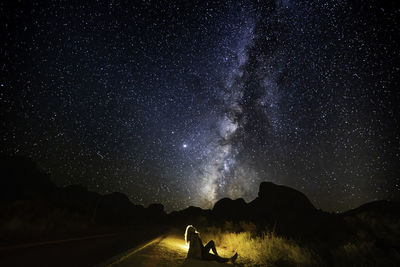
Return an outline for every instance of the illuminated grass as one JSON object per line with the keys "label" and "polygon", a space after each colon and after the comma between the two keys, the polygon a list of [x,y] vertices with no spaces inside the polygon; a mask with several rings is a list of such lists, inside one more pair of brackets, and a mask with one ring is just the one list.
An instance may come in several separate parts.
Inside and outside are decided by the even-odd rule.
{"label": "illuminated grass", "polygon": [[273,233],[267,232],[260,236],[256,236],[247,231],[237,233],[220,231],[214,228],[209,231],[205,232],[202,236],[205,243],[210,240],[214,240],[217,246],[217,250],[220,252],[221,256],[228,257],[232,256],[235,251],[239,254],[237,262],[238,264],[246,266],[263,266],[286,265],[302,266],[313,265],[317,265],[316,256],[309,250],[299,245],[292,240],[277,236]]}

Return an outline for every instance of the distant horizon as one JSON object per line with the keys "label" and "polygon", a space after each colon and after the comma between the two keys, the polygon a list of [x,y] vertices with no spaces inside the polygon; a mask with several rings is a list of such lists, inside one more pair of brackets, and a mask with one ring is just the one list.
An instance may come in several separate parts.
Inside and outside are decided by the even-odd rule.
{"label": "distant horizon", "polygon": [[[142,203],[136,203],[125,193],[120,191],[104,192],[99,192],[90,188],[87,185],[78,183],[68,184],[62,185],[58,185],[54,183],[53,174],[46,172],[37,165],[38,168],[49,176],[51,182],[52,182],[59,188],[63,188],[76,185],[86,188],[89,192],[93,192],[98,193],[101,195],[105,195],[115,193],[121,193],[127,196],[131,203],[135,205],[139,205],[146,208],[153,204],[162,204],[164,207],[164,209],[167,213],[176,212],[187,209],[187,208],[192,207],[200,208],[204,210],[212,210],[215,204],[222,199],[227,198],[234,200],[239,199],[243,199],[247,204],[249,203],[258,197],[258,190],[256,195],[251,199],[247,199],[240,197],[236,198],[222,197],[214,202],[211,206],[207,207],[202,207],[194,204],[186,206],[176,209],[170,209],[161,202],[152,202],[144,204]],[[261,183],[266,182],[270,182],[276,185],[280,185],[288,187],[296,190],[300,192],[308,198],[315,208],[326,212],[335,213],[343,213],[352,210],[369,203],[381,201],[385,201],[400,202],[399,200],[393,199],[376,199],[365,202],[348,209],[344,210],[329,210],[319,207],[311,200],[307,194],[296,188],[292,187],[282,184],[280,184],[264,180],[266,181],[261,181],[257,188],[259,188]],[[14,155],[10,157],[19,157],[26,158],[37,164],[37,163],[30,158],[26,156],[22,155]]]}

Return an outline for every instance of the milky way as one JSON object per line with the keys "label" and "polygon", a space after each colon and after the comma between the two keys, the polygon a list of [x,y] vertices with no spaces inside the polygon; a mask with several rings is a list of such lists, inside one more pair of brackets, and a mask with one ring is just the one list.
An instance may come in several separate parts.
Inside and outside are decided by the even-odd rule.
{"label": "milky way", "polygon": [[256,197],[260,182],[269,181],[290,186],[305,193],[317,207],[333,211],[348,209],[375,199],[399,199],[400,191],[399,155],[400,141],[398,116],[399,90],[399,23],[400,10],[399,5],[375,1],[281,1],[112,1],[100,4],[33,1],[7,4],[1,3],[2,30],[6,39],[1,45],[1,152],[10,155],[25,155],[34,159],[60,186],[79,183],[101,193],[119,191],[127,194],[134,203],[146,205],[155,202],[162,202],[168,211],[194,205],[209,209],[220,197],[243,198],[248,201]]}

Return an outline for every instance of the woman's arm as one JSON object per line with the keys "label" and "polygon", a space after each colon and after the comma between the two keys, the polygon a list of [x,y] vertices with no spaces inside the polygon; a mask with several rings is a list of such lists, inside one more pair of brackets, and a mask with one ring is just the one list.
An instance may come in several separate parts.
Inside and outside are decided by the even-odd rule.
{"label": "woman's arm", "polygon": [[199,233],[196,233],[196,238],[198,243],[199,242],[201,248],[204,248],[204,246],[200,237]]}

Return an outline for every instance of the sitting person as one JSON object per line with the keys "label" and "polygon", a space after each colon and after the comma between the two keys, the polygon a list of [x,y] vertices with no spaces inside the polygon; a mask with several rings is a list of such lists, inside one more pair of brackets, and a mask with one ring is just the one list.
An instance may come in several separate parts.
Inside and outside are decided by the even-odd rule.
{"label": "sitting person", "polygon": [[[191,225],[188,225],[185,232],[185,243],[189,244],[189,248],[187,258],[191,258],[207,260],[213,260],[219,262],[226,262],[231,261],[233,264],[238,256],[237,252],[236,254],[230,258],[224,258],[219,256],[216,249],[215,244],[213,240],[209,241],[204,247],[200,237],[200,233]],[[210,253],[210,248],[214,254]]]}

